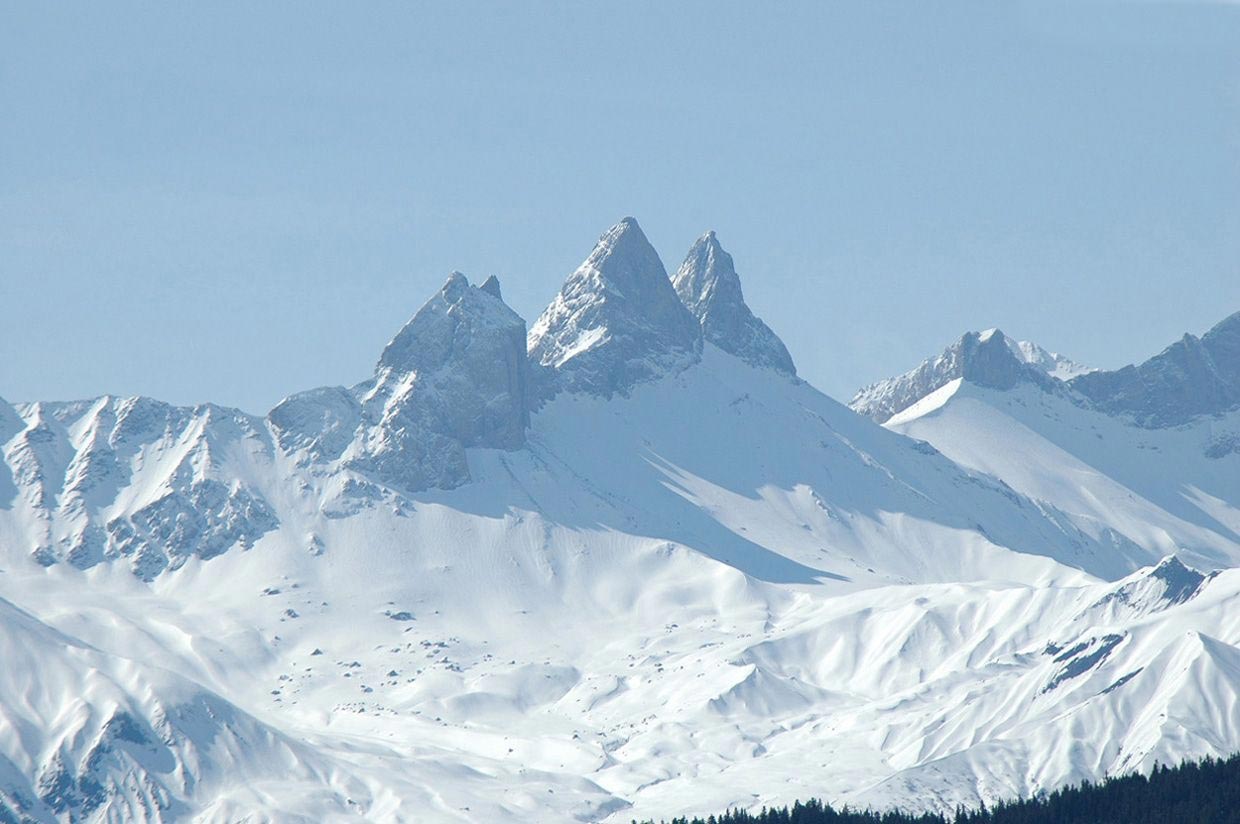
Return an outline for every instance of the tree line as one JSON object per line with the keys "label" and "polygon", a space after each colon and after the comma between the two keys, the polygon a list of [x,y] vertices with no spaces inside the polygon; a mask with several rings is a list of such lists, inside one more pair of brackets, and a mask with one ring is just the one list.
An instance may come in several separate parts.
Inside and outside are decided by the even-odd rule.
{"label": "tree line", "polygon": [[765,808],[757,812],[733,810],[701,818],[677,818],[661,824],[1168,824],[1240,824],[1240,754],[1224,759],[1208,758],[1171,767],[1156,766],[1149,775],[1133,774],[1070,786],[1030,798],[1007,801],[974,809],[959,808],[951,815],[864,810],[838,809],[814,799],[779,808]]}

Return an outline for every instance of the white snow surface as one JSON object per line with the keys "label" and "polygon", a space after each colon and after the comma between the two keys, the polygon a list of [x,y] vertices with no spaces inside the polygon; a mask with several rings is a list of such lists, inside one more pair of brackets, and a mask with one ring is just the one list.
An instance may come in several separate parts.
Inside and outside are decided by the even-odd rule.
{"label": "white snow surface", "polygon": [[[1081,518],[1070,497],[1028,496],[851,412],[800,381],[739,361],[707,344],[701,363],[634,389],[627,399],[564,393],[535,413],[522,450],[469,449],[470,483],[450,491],[350,493],[348,469],[308,463],[302,447],[280,448],[269,423],[212,407],[160,412],[159,425],[116,432],[115,410],[154,402],[119,400],[3,407],[6,462],[0,476],[0,650],[0,803],[34,820],[374,821],[624,821],[820,797],[843,803],[939,808],[1030,793],[1071,781],[1240,748],[1240,571],[1201,576],[1157,554],[1197,535],[1192,558],[1235,559],[1234,549],[1185,516],[1167,544],[1118,541],[1106,531],[1170,530],[1174,524],[1150,504]],[[178,484],[189,468],[263,501],[279,524],[210,558],[192,554],[145,583],[113,558],[87,568],[32,563],[31,549],[72,535],[88,509],[105,522],[139,510]],[[1237,489],[1200,470],[1196,508],[1234,519]],[[109,437],[111,475],[83,470]]]}
{"label": "white snow surface", "polygon": [[[1034,793],[1072,782],[1240,748],[1240,412],[1144,430],[1075,402],[1058,381],[1078,367],[1030,345],[973,332],[916,371],[858,396],[882,427],[797,380],[782,342],[744,306],[738,279],[720,246],[701,288],[676,289],[636,222],[627,218],[606,233],[528,334],[492,279],[475,288],[456,273],[387,347],[370,381],[294,394],[264,417],[208,404],[184,409],[141,397],[0,406],[0,822],[632,821],[821,798],[838,803],[940,810]],[[699,317],[680,301],[712,293]]]}
{"label": "white snow surface", "polygon": [[926,441],[959,464],[998,478],[1018,492],[1067,515],[1072,522],[1098,540],[1112,540],[1130,556],[1150,563],[1172,552],[1191,565],[1207,570],[1235,566],[1240,558],[1240,436],[1240,411],[1202,418],[1178,427],[1149,430],[1073,402],[1071,398],[1025,384],[1003,392],[958,380],[935,391],[886,422],[887,428]]}
{"label": "white snow surface", "polygon": [[1037,367],[1053,378],[1066,381],[1083,374],[1096,371],[1096,368],[1080,364],[1063,355],[1049,351],[1030,341],[1013,341],[1008,339],[1009,345],[1023,362]]}

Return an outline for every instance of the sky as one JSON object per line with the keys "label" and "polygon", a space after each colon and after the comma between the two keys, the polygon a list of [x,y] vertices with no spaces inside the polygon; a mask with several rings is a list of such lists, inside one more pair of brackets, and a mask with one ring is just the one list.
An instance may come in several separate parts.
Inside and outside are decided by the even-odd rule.
{"label": "sky", "polygon": [[701,232],[713,228],[736,262],[749,303],[786,342],[803,377],[841,401],[867,382],[908,370],[967,330],[997,327],[1089,364],[1111,369],[1152,355],[1187,331],[1199,334],[1240,306],[1240,4],[1169,2],[800,3],[16,3],[0,4],[0,396],[14,402],[139,393],[186,405],[209,400],[260,413],[295,391],[367,378],[384,345],[452,271],[500,277],[507,301],[531,324],[602,232],[626,214],[635,216],[671,271]]}

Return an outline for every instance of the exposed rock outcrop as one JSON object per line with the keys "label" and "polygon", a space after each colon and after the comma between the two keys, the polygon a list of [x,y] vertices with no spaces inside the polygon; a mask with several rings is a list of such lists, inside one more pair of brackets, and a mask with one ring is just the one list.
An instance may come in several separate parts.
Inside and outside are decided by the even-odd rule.
{"label": "exposed rock outcrop", "polygon": [[1240,311],[1221,321],[1201,338],[1188,334],[1159,354],[1139,365],[1130,365],[1115,371],[1095,372],[1071,380],[1071,387],[1107,413],[1129,416],[1140,425],[1148,427],[1175,426],[1200,415],[1224,412],[1240,406]]}
{"label": "exposed rock outcrop", "polygon": [[627,395],[634,385],[689,366],[700,358],[702,335],[698,322],[679,300],[659,257],[633,218],[626,218],[603,234],[586,261],[568,277],[560,292],[530,330],[528,351],[532,363],[546,374],[545,396],[560,391],[582,392],[608,397],[616,394]]}
{"label": "exposed rock outcrop", "polygon": [[720,245],[714,232],[709,231],[696,241],[675,275],[673,285],[682,302],[697,319],[702,329],[705,340],[755,366],[771,368],[795,376],[795,366],[784,344],[766,324],[753,314],[744,299],[740,281],[731,256]]}

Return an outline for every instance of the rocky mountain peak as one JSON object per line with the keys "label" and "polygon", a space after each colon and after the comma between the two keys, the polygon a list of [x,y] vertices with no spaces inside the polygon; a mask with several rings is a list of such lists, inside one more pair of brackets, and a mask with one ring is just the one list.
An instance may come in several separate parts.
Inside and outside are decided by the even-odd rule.
{"label": "rocky mountain peak", "polygon": [[[1175,555],[1169,555],[1153,566],[1140,569],[1110,586],[1110,591],[1093,606],[1108,608],[1115,614],[1125,614],[1131,616],[1148,615],[1186,602],[1198,595],[1217,573],[1204,574],[1183,564]],[[1092,621],[1099,621],[1099,615],[1092,611],[1086,614]]]}
{"label": "rocky mountain peak", "polygon": [[961,378],[980,386],[1003,390],[1010,389],[1021,383],[1031,383],[1048,390],[1061,385],[1051,370],[1060,357],[1028,342],[1015,341],[998,329],[989,329],[982,332],[968,332],[938,355],[925,361],[917,368],[900,376],[875,383],[860,390],[849,403],[851,408],[881,423],[952,381]]}
{"label": "rocky mountain peak", "polygon": [[273,409],[268,417],[281,448],[311,462],[343,460],[345,465],[384,484],[409,492],[430,488],[453,488],[470,480],[465,448],[478,447],[513,449],[523,446],[529,417],[528,368],[525,351],[526,329],[524,320],[502,301],[499,281],[493,277],[474,287],[460,272],[453,272],[434,296],[424,304],[383,350],[372,378],[349,390],[339,387],[313,390],[292,396]]}
{"label": "rocky mountain peak", "polygon": [[550,373],[547,394],[562,390],[604,395],[627,394],[634,385],[698,361],[702,335],[697,321],[680,302],[659,257],[634,218],[625,218],[605,233],[582,264],[567,279],[559,293],[531,329],[528,342],[529,359]]}
{"label": "rocky mountain peak", "polygon": [[489,294],[502,301],[503,299],[499,279],[494,275],[490,275],[479,287],[479,289]]}
{"label": "rocky mountain peak", "polygon": [[1138,365],[1130,365],[1114,371],[1089,373],[1073,379],[1069,385],[1103,411],[1130,418],[1139,425],[1152,428],[1178,425],[1200,415],[1216,414],[1240,407],[1240,311],[1221,321],[1200,338],[1187,334],[1157,355]]}
{"label": "rocky mountain peak", "polygon": [[523,319],[502,301],[498,280],[492,276],[482,287],[472,287],[465,275],[453,271],[436,295],[426,302],[385,348],[376,367],[376,396],[385,395],[402,377],[415,374],[423,377],[450,367],[464,367],[471,377],[486,383],[500,382],[514,395],[524,395],[524,383],[521,375],[504,368],[491,375],[482,361],[486,354],[502,354],[519,330],[523,342],[525,325]]}
{"label": "rocky mountain peak", "polygon": [[456,486],[470,479],[464,453],[465,447],[517,448],[523,445],[528,418],[528,369],[525,354],[526,322],[500,299],[498,279],[491,278],[481,287],[471,286],[465,276],[454,271],[437,294],[424,305],[386,347],[379,360],[374,380],[359,394],[367,426],[359,441],[350,448],[350,464],[404,490]]}
{"label": "rocky mountain peak", "polygon": [[705,340],[755,366],[772,368],[795,376],[795,367],[785,346],[770,328],[752,313],[744,299],[740,280],[731,257],[721,246],[714,231],[708,231],[694,243],[673,279],[674,288],[681,301],[697,319],[702,329]]}
{"label": "rocky mountain peak", "polygon": [[1021,356],[1020,351],[1014,342],[997,328],[984,333],[967,333],[959,342],[961,377],[977,385],[999,389],[1009,389],[1021,382],[1031,381],[1039,383],[1046,377],[1043,371],[1027,363]]}

